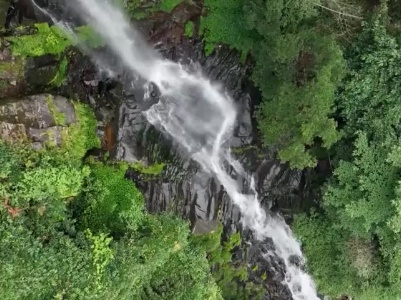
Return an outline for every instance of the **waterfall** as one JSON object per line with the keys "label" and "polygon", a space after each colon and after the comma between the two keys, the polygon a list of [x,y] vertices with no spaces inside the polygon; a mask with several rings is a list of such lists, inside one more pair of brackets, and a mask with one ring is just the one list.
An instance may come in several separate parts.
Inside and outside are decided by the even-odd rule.
{"label": "waterfall", "polygon": [[[311,277],[303,271],[302,266],[304,259],[300,246],[282,217],[268,215],[259,202],[253,179],[249,178],[251,189],[250,194],[243,194],[235,181],[227,172],[227,166],[233,167],[239,175],[249,176],[243,169],[240,163],[231,157],[229,146],[237,113],[235,103],[223,90],[218,84],[213,83],[199,72],[189,72],[179,64],[162,58],[153,48],[149,46],[136,30],[132,27],[127,18],[121,10],[104,0],[74,0],[76,4],[76,10],[104,39],[113,52],[132,73],[140,76],[150,84],[156,84],[161,94],[160,101],[144,113],[149,122],[167,134],[184,148],[192,158],[207,172],[215,176],[223,186],[231,199],[240,209],[244,226],[251,229],[257,239],[263,240],[270,237],[275,245],[275,254],[284,261],[286,274],[284,281],[290,290],[294,300],[318,300],[315,285]],[[294,263],[294,257],[298,259],[299,263]]]}

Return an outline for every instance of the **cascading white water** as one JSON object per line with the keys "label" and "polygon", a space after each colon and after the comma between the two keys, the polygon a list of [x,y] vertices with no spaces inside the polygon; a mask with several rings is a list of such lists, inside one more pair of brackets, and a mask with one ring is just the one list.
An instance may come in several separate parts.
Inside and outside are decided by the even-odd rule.
{"label": "cascading white water", "polygon": [[285,284],[289,287],[294,300],[318,300],[314,283],[311,277],[302,270],[299,264],[293,262],[294,256],[304,261],[300,246],[293,236],[289,227],[281,217],[267,215],[259,203],[252,177],[250,181],[253,194],[243,194],[236,183],[225,170],[228,165],[232,166],[240,175],[247,176],[241,165],[230,156],[229,142],[236,118],[236,109],[233,100],[218,86],[212,83],[200,73],[191,73],[179,64],[163,59],[152,49],[130,25],[123,12],[106,1],[98,0],[75,0],[77,4],[77,12],[104,38],[108,45],[122,61],[126,67],[146,80],[158,86],[161,96],[159,103],[152,106],[145,114],[149,122],[162,129],[183,146],[193,159],[201,165],[204,170],[213,174],[224,187],[231,200],[241,209],[243,225],[253,230],[257,239],[271,238],[275,246],[275,254],[283,259],[286,269]]}

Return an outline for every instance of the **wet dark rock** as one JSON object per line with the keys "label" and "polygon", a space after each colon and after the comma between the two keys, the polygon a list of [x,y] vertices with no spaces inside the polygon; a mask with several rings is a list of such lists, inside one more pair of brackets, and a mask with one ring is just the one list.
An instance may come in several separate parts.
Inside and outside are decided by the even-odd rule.
{"label": "wet dark rock", "polygon": [[38,6],[34,5],[32,0],[25,0],[11,1],[1,0],[4,2],[8,2],[8,5],[4,5],[3,9],[6,16],[3,25],[12,32],[16,26],[29,24],[33,22],[39,23],[44,22],[53,23],[52,18],[44,11],[49,11],[56,20],[61,20],[68,21],[77,25],[81,25],[82,21],[76,17],[75,9],[73,1],[63,0],[35,0],[35,2]]}
{"label": "wet dark rock", "polygon": [[[33,4],[33,1],[29,0],[20,0],[16,1],[9,1],[10,3],[9,8],[8,6],[4,27],[8,29],[13,26],[21,25],[24,19],[27,19],[39,22],[51,22],[51,18],[45,13]],[[35,3],[43,7],[48,4],[48,0],[35,0]]]}
{"label": "wet dark rock", "polygon": [[42,91],[49,87],[49,83],[54,79],[59,71],[59,65],[60,61],[59,57],[52,55],[43,55],[43,56],[31,58],[28,59],[25,65],[25,81],[27,82],[28,88],[27,93],[34,93],[37,91]]}
{"label": "wet dark rock", "polygon": [[[198,18],[201,13],[202,7],[195,2],[190,3],[185,1],[183,1],[173,9],[172,13],[160,12],[156,12],[152,17],[150,21],[141,22],[141,27],[148,28],[148,32],[144,35],[148,37],[149,41],[155,44],[170,45],[177,46],[183,42],[185,31],[185,24],[189,21]],[[141,33],[145,33],[143,29]]]}
{"label": "wet dark rock", "polygon": [[[245,248],[247,253],[247,261],[250,263],[248,268],[249,280],[257,284],[265,287],[266,292],[263,297],[263,299],[276,300],[292,300],[291,292],[280,283],[285,279],[285,275],[283,271],[284,267],[283,262],[276,257],[274,257],[274,246],[271,240],[268,239],[264,241],[253,241],[251,245],[249,245]],[[267,278],[264,281],[263,278]]]}
{"label": "wet dark rock", "polygon": [[305,185],[304,180],[304,172],[302,171],[289,169],[287,165],[282,164],[274,159],[263,159],[255,173],[258,191],[262,201],[268,206],[272,206],[275,211],[279,211],[289,217],[300,210],[304,202],[302,196]]}
{"label": "wet dark rock", "polygon": [[209,233],[213,231],[217,230],[219,224],[218,222],[213,220],[211,221],[204,221],[200,219],[197,219],[194,224],[193,226],[192,233],[195,234],[202,234]]}

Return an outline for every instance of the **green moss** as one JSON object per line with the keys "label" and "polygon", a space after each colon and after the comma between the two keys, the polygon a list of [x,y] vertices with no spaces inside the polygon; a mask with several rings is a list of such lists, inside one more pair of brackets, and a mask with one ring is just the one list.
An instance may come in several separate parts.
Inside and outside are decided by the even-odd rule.
{"label": "green moss", "polygon": [[170,12],[178,5],[182,2],[184,1],[182,0],[162,0],[158,6],[156,7],[159,9],[166,12]]}
{"label": "green moss", "polygon": [[12,61],[0,61],[0,77],[2,77],[6,74],[13,71],[14,67],[14,65]]}
{"label": "green moss", "polygon": [[7,38],[11,43],[12,53],[17,56],[29,56],[33,57],[37,56],[41,56],[45,54],[58,54],[64,51],[67,47],[71,45],[71,41],[67,38],[63,31],[57,27],[53,26],[51,27],[46,23],[39,24],[34,24],[37,29],[37,33],[33,35],[28,35],[17,37],[11,37]]}
{"label": "green moss", "polygon": [[129,164],[130,167],[143,174],[150,175],[160,175],[163,170],[166,164],[164,163],[156,163],[152,165],[146,166],[142,164],[144,163],[138,162],[134,163]]}
{"label": "green moss", "polygon": [[259,151],[257,150],[259,150],[256,146],[252,145],[247,145],[245,146],[239,147],[235,147],[231,148],[231,153],[241,155],[248,151],[253,150]]}
{"label": "green moss", "polygon": [[58,87],[59,86],[61,86],[65,81],[67,76],[67,72],[68,62],[67,58],[64,56],[61,60],[59,65],[59,69],[54,79],[48,83]]}
{"label": "green moss", "polygon": [[73,159],[82,159],[88,150],[94,148],[100,147],[100,141],[98,137],[96,132],[97,122],[93,112],[90,107],[81,103],[74,102],[75,113],[77,122],[64,129],[62,133],[62,140],[63,144],[62,151],[66,154]]}
{"label": "green moss", "polygon": [[48,95],[46,98],[46,102],[48,107],[54,118],[56,125],[65,125],[66,119],[66,118],[65,114],[59,111],[58,110],[54,102],[53,96],[52,95]]}
{"label": "green moss", "polygon": [[60,54],[65,51],[67,47],[74,45],[80,42],[85,42],[89,47],[96,48],[104,45],[104,42],[101,38],[92,28],[85,26],[77,27],[76,32],[77,38],[70,36],[57,26],[50,26],[46,23],[35,24],[37,31],[34,35],[26,35],[15,37],[10,37],[6,38],[11,42],[11,49],[14,56],[32,57],[41,56],[47,54],[51,54],[55,55]]}
{"label": "green moss", "polygon": [[212,53],[216,46],[215,45],[215,44],[210,43],[206,41],[205,44],[204,51],[205,49],[205,55],[208,56]]}
{"label": "green moss", "polygon": [[190,21],[185,24],[185,34],[186,36],[191,38],[193,36],[194,32],[194,22],[192,21]]}

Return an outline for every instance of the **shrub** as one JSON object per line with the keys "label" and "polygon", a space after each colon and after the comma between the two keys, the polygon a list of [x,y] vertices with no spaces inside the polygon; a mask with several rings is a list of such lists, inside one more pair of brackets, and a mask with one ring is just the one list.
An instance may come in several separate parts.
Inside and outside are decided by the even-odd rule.
{"label": "shrub", "polygon": [[83,228],[90,228],[95,232],[110,232],[113,234],[122,235],[127,232],[132,232],[136,230],[142,221],[143,215],[143,196],[136,188],[132,182],[124,178],[125,170],[121,168],[99,164],[92,165],[92,174],[86,185],[82,207],[83,213],[81,220]]}

